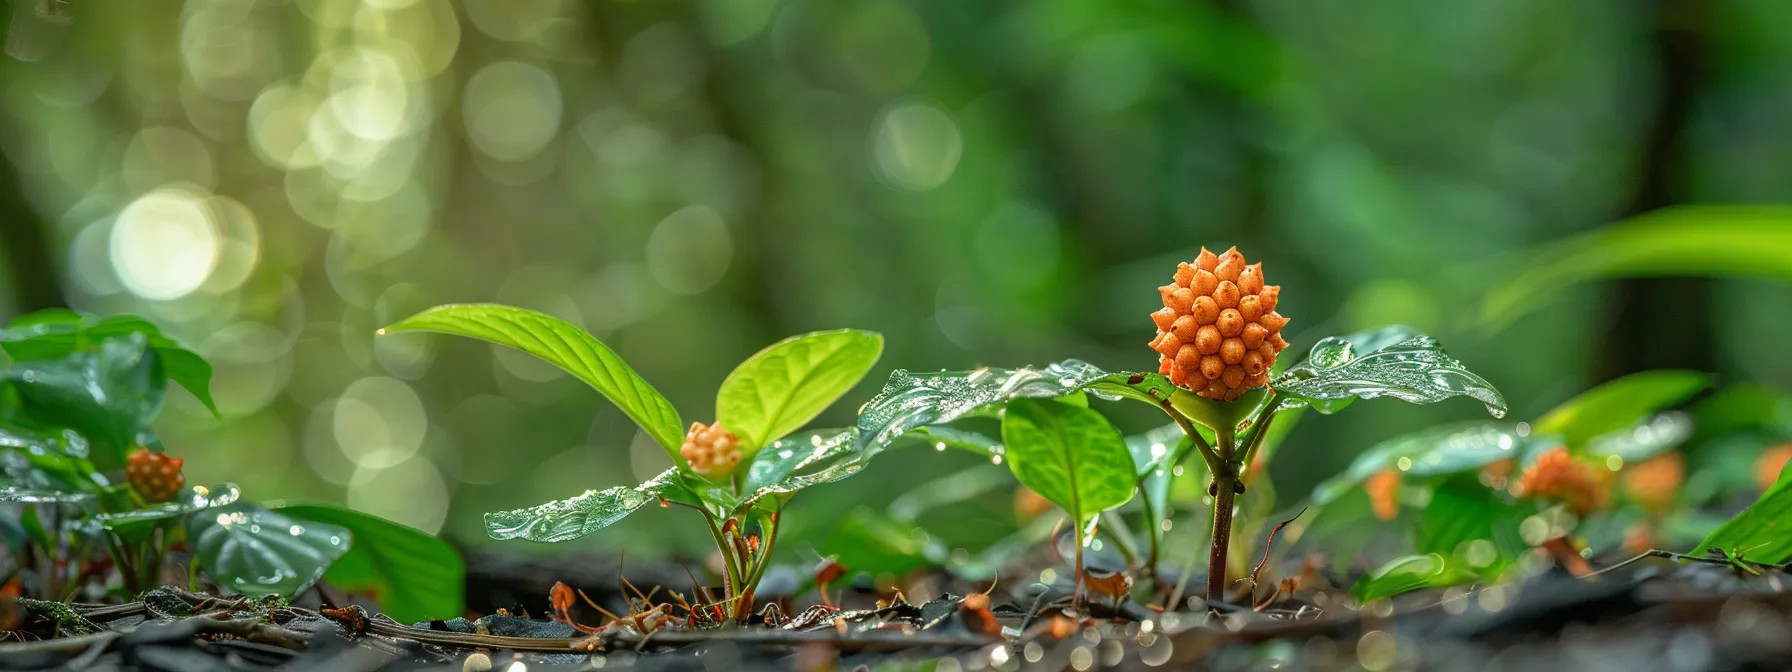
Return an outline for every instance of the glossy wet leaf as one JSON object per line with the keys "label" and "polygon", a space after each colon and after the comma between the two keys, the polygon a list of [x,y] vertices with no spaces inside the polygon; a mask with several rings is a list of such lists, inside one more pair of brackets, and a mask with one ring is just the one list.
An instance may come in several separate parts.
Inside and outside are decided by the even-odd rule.
{"label": "glossy wet leaf", "polygon": [[700,508],[703,502],[684,483],[678,468],[672,468],[637,486],[622,486],[601,490],[589,490],[577,496],[527,508],[485,514],[485,524],[488,535],[497,540],[522,539],[541,542],[560,542],[581,538],[615,523],[646,504],[659,502],[662,498]]}
{"label": "glossy wet leaf", "polygon": [[42,428],[68,428],[79,432],[90,443],[90,457],[98,469],[122,468],[124,454],[147,438],[148,425],[161,409],[166,388],[160,360],[148,349],[146,337],[138,333],[127,337],[105,341],[92,350],[84,350],[60,359],[17,362],[0,374],[0,384],[10,386],[18,394],[20,419]]}
{"label": "glossy wet leaf", "polygon": [[160,361],[164,374],[191,393],[214,414],[218,412],[208,386],[214,370],[204,358],[163,334],[153,323],[134,315],[118,315],[101,318],[62,309],[52,309],[15,319],[6,329],[0,329],[0,347],[17,362],[62,358],[78,350],[90,349],[108,340],[142,334]]}
{"label": "glossy wet leaf", "polygon": [[1501,422],[1470,422],[1436,426],[1381,442],[1358,456],[1344,472],[1318,485],[1312,495],[1314,503],[1324,505],[1359,487],[1369,477],[1386,469],[1400,469],[1411,477],[1434,476],[1476,469],[1501,459],[1521,457],[1535,445],[1556,445],[1551,438],[1520,434],[1517,423]]}
{"label": "glossy wet leaf", "polygon": [[1400,557],[1390,561],[1361,578],[1351,589],[1352,595],[1362,601],[1391,597],[1416,590],[1451,586],[1475,580],[1475,574],[1453,564],[1442,555],[1432,553]]}
{"label": "glossy wet leaf", "polygon": [[716,408],[717,421],[740,438],[743,450],[752,451],[801,428],[859,382],[880,357],[884,343],[881,334],[851,329],[804,334],[785,339],[754,354],[731,372],[718,389]]}
{"label": "glossy wet leaf", "polygon": [[899,370],[893,372],[880,393],[862,407],[857,425],[861,443],[886,445],[908,431],[924,426],[948,423],[961,418],[992,413],[1011,400],[1027,398],[1059,398],[1085,390],[1107,399],[1131,398],[1157,405],[1175,389],[1164,376],[1154,373],[1111,373],[1079,360],[1066,360],[1041,369],[979,369],[971,371],[921,373]]}
{"label": "glossy wet leaf", "polygon": [[472,337],[527,352],[575,376],[600,392],[640,426],[679,464],[683,464],[679,451],[686,430],[676,409],[652,386],[643,379],[610,348],[577,326],[555,317],[520,308],[493,304],[448,304],[429,309],[380,330],[381,334],[424,331]]}
{"label": "glossy wet leaf", "polygon": [[1549,296],[1577,283],[1601,278],[1664,276],[1763,277],[1792,279],[1792,256],[1784,252],[1792,247],[1792,207],[1773,205],[1685,205],[1650,212],[1525,254],[1526,263],[1510,270],[1510,278],[1488,293],[1481,306],[1481,323],[1490,328],[1502,327],[1517,317],[1548,302]]}
{"label": "glossy wet leaf", "polygon": [[1710,375],[1694,371],[1673,370],[1656,370],[1632,374],[1604,383],[1578,395],[1548,412],[1533,424],[1538,433],[1561,435],[1568,446],[1581,446],[1594,437],[1629,428],[1656,411],[1686,400],[1709,385]]}
{"label": "glossy wet leaf", "polygon": [[1376,349],[1359,351],[1351,341],[1335,338],[1324,339],[1312,348],[1307,361],[1292,368],[1275,381],[1274,387],[1283,398],[1293,402],[1310,404],[1323,413],[1335,411],[1338,403],[1361,398],[1394,397],[1410,403],[1429,404],[1460,396],[1466,396],[1482,401],[1494,417],[1504,417],[1507,403],[1492,385],[1446,354],[1435,340],[1427,336],[1416,335]]}
{"label": "glossy wet leaf", "polygon": [[1583,449],[1586,454],[1596,457],[1616,456],[1628,463],[1638,462],[1679,445],[1693,434],[1693,422],[1690,416],[1683,413],[1674,412],[1661,414],[1630,427],[1592,438]]}
{"label": "glossy wet leaf", "polygon": [[1776,483],[1747,508],[1714,531],[1693,549],[1692,555],[1703,555],[1707,549],[1740,553],[1745,560],[1766,563],[1782,563],[1792,559],[1792,468],[1782,471]]}
{"label": "glossy wet leaf", "polygon": [[16,485],[0,485],[0,502],[37,503],[57,503],[80,504],[92,501],[96,498],[92,493],[76,491],[55,490]]}
{"label": "glossy wet leaf", "polygon": [[1009,404],[1002,425],[1003,440],[1007,448],[1006,462],[1019,481],[1062,508],[1080,523],[1103,511],[1120,506],[1133,496],[1136,479],[1133,459],[1118,431],[1099,412],[1046,399],[1017,399]]}
{"label": "glossy wet leaf", "polygon": [[369,595],[377,602],[382,612],[403,623],[456,617],[464,612],[464,562],[454,548],[437,537],[407,526],[339,506],[319,503],[284,504],[270,503],[271,509],[301,523],[324,523],[348,530],[353,540],[347,551],[328,568],[322,578],[345,591]]}
{"label": "glossy wet leaf", "polygon": [[987,457],[1001,456],[1005,450],[1000,440],[978,432],[944,425],[933,425],[910,430],[905,436],[931,445],[937,450],[952,448],[968,451]]}
{"label": "glossy wet leaf", "polygon": [[34,489],[75,492],[94,492],[101,486],[90,477],[91,467],[86,463],[87,447],[85,439],[71,430],[64,430],[58,433],[42,432],[0,424],[0,476],[11,485]]}
{"label": "glossy wet leaf", "polygon": [[189,514],[236,504],[241,498],[241,491],[235,484],[225,483],[212,486],[188,486],[173,501],[150,505],[142,508],[95,516],[94,521],[102,528],[127,540],[141,539],[165,521],[170,521]]}
{"label": "glossy wet leaf", "polygon": [[289,600],[316,582],[336,560],[346,553],[352,541],[352,533],[346,528],[331,524],[296,519],[254,504],[238,503],[192,516],[187,525],[188,542],[203,571],[222,587],[252,598],[276,596]]}

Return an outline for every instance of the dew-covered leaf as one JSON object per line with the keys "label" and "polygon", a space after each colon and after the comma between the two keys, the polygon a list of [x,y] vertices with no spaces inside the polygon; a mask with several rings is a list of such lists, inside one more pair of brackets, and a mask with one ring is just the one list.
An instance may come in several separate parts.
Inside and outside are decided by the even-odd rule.
{"label": "dew-covered leaf", "polygon": [[1346,401],[1387,396],[1418,404],[1434,403],[1458,396],[1466,396],[1482,401],[1494,417],[1504,417],[1507,403],[1492,385],[1446,354],[1434,339],[1423,335],[1415,335],[1373,350],[1359,350],[1352,341],[1328,337],[1312,347],[1307,361],[1293,367],[1275,380],[1274,387],[1284,399],[1284,405],[1308,404],[1322,412],[1335,412]]}
{"label": "dew-covered leaf", "polygon": [[188,486],[170,502],[155,504],[142,508],[95,516],[94,521],[101,528],[127,540],[141,539],[156,528],[160,523],[204,510],[227,506],[237,503],[241,496],[239,488],[230,482],[212,486]]}
{"label": "dew-covered leaf", "polygon": [[1616,456],[1629,463],[1639,462],[1678,445],[1687,440],[1693,434],[1693,421],[1687,414],[1675,412],[1661,414],[1633,426],[1594,437],[1586,443],[1584,450],[1586,454],[1597,457]]}
{"label": "dew-covered leaf", "polygon": [[1470,470],[1504,459],[1522,457],[1535,445],[1555,445],[1552,438],[1520,433],[1517,423],[1479,421],[1436,426],[1381,442],[1358,456],[1344,472],[1318,485],[1312,495],[1314,502],[1323,505],[1354,489],[1371,476],[1386,469],[1399,469],[1411,476],[1432,476]]}
{"label": "dew-covered leaf", "polygon": [[316,582],[350,547],[353,535],[345,527],[319,522],[298,520],[253,504],[238,503],[190,517],[187,527],[188,540],[202,570],[222,587],[253,598],[276,596],[289,600]]}
{"label": "dew-covered leaf", "polygon": [[1536,421],[1534,427],[1538,433],[1560,435],[1568,446],[1581,446],[1595,437],[1630,428],[1654,412],[1688,399],[1709,384],[1710,376],[1696,371],[1674,370],[1656,370],[1631,374],[1594,387],[1557,406]]}
{"label": "dew-covered leaf", "polygon": [[18,485],[0,485],[0,502],[37,503],[56,503],[79,504],[93,501],[96,497],[92,493],[76,491],[54,490]]}
{"label": "dew-covered leaf", "polygon": [[10,386],[17,393],[19,418],[37,427],[73,429],[85,437],[92,447],[90,457],[98,469],[122,468],[126,452],[146,440],[149,423],[161,409],[166,382],[160,360],[152,353],[143,334],[133,334],[127,337],[105,341],[91,350],[83,350],[58,359],[17,362],[0,374],[0,385]]}
{"label": "dew-covered leaf", "polygon": [[582,329],[564,320],[526,309],[494,304],[449,304],[431,308],[380,330],[381,334],[411,331],[426,331],[471,337],[524,351],[568,372],[596,389],[639,425],[679,464],[683,463],[679,451],[686,433],[678,412],[659,392],[631,368],[610,348]]}
{"label": "dew-covered leaf", "polygon": [[87,349],[108,340],[142,334],[159,359],[165,375],[189,391],[214,414],[218,412],[209,388],[213,368],[204,358],[163,334],[153,323],[134,315],[118,315],[101,318],[62,309],[54,309],[16,318],[6,329],[0,329],[0,347],[15,361],[58,359],[78,350]]}
{"label": "dew-covered leaf", "polygon": [[348,549],[322,576],[333,585],[347,591],[369,595],[379,604],[381,612],[403,623],[454,617],[464,612],[464,563],[457,551],[438,537],[395,522],[335,505],[320,503],[269,503],[269,508],[302,524],[321,523],[346,528],[353,539]]}
{"label": "dew-covered leaf", "polygon": [[617,522],[642,506],[662,499],[698,507],[704,506],[702,500],[684,482],[679,470],[676,466],[637,486],[622,486],[601,490],[589,490],[577,496],[523,509],[486,513],[485,524],[489,536],[498,540],[521,539],[540,542],[560,542],[581,538]]}
{"label": "dew-covered leaf", "polygon": [[979,369],[972,371],[921,373],[899,370],[892,373],[881,392],[862,408],[857,426],[862,444],[887,444],[906,432],[924,426],[942,424],[1000,407],[1010,400],[1026,398],[1058,398],[1084,390],[1107,399],[1130,398],[1158,405],[1175,389],[1164,376],[1154,373],[1109,373],[1080,360],[1068,360],[1040,369]]}
{"label": "dew-covered leaf", "polygon": [[1119,433],[1099,412],[1046,399],[1018,399],[1009,404],[1002,425],[1007,464],[1020,482],[1062,508],[1080,523],[1103,511],[1120,506],[1132,497],[1137,479],[1132,456]]}
{"label": "dew-covered leaf", "polygon": [[857,329],[807,333],[785,339],[754,354],[730,373],[717,391],[716,420],[738,437],[748,457],[760,447],[801,428],[859,382],[880,357],[883,345],[882,335]]}

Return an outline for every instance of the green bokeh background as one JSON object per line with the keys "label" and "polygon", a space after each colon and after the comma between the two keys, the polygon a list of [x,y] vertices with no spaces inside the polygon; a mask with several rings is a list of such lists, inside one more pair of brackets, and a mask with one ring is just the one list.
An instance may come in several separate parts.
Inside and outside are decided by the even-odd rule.
{"label": "green bokeh background", "polygon": [[[851,326],[887,335],[881,365],[820,423],[845,425],[891,370],[1018,366],[1078,357],[1110,369],[1155,369],[1149,315],[1177,261],[1236,244],[1278,284],[1296,350],[1325,335],[1399,322],[1426,330],[1509,395],[1515,417],[1532,417],[1592,383],[1631,371],[1674,365],[1792,388],[1792,290],[1769,280],[1641,279],[1575,286],[1501,329],[1479,326],[1479,301],[1541,246],[1668,204],[1792,202],[1792,5],[1778,0],[1398,1],[746,0],[587,2],[571,0],[16,1],[0,81],[0,318],[51,305],[146,315],[214,361],[222,424],[179,391],[159,429],[193,482],[238,481],[253,497],[333,499],[467,542],[482,540],[479,513],[636,481],[666,467],[667,458],[592,390],[518,354],[439,335],[374,338],[374,329],[437,302],[501,300],[576,321],[613,346],[693,420],[712,414],[714,388],[737,361],[785,334]],[[1285,505],[1378,439],[1483,412],[1474,402],[1415,407],[1374,401],[1297,429],[1273,470]],[[856,502],[881,502],[978,461],[969,455],[916,451],[885,456],[868,475],[799,497],[799,513],[821,529]],[[580,546],[649,554],[700,548],[706,539],[677,512],[649,511]],[[1128,430],[1156,426],[1147,409],[1112,408]]]}

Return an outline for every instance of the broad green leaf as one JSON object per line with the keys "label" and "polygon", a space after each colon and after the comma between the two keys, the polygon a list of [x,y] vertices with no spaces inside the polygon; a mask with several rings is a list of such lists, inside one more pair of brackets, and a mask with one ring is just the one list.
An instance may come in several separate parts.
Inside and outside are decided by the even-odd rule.
{"label": "broad green leaf", "polygon": [[[1161,469],[1166,469],[1173,465],[1172,461],[1192,450],[1192,443],[1176,423],[1156,428],[1145,433],[1126,437],[1124,442],[1133,460],[1135,476],[1141,478]],[[1211,442],[1212,436],[1206,438]]]}
{"label": "broad green leaf", "polygon": [[525,309],[495,304],[448,304],[426,310],[380,330],[380,334],[426,331],[471,337],[524,351],[560,368],[589,384],[617,406],[661,445],[677,464],[684,464],[679,452],[686,432],[677,411],[657,390],[643,379],[607,346],[580,328],[561,319]]}
{"label": "broad green leaf", "polygon": [[1062,508],[1080,523],[1103,511],[1120,506],[1133,496],[1136,479],[1133,459],[1118,431],[1098,412],[1049,400],[1035,399],[1017,399],[1008,405],[1002,426],[1007,462],[1019,481]]}
{"label": "broad green leaf", "polygon": [[125,338],[108,340],[93,350],[73,353],[62,359],[17,362],[0,374],[0,384],[11,386],[18,393],[20,418],[42,428],[66,428],[76,430],[90,442],[92,460],[98,469],[121,468],[126,452],[146,439],[149,422],[158,414],[164,398],[165,380],[159,359],[148,349],[146,338],[138,333]]}
{"label": "broad green leaf", "polygon": [[1442,555],[1432,554],[1405,556],[1392,560],[1361,578],[1351,589],[1352,596],[1364,602],[1380,598],[1391,597],[1415,590],[1451,586],[1472,581],[1477,578],[1474,573],[1453,564]]}
{"label": "broad green leaf", "polygon": [[1492,385],[1446,354],[1435,340],[1427,336],[1417,335],[1378,349],[1359,353],[1351,342],[1335,338],[1324,339],[1314,346],[1307,361],[1292,368],[1275,381],[1274,387],[1286,400],[1314,404],[1322,412],[1336,411],[1334,404],[1350,399],[1389,396],[1411,403],[1428,404],[1459,396],[1468,396],[1483,402],[1491,415],[1502,418],[1507,410],[1505,400]]}
{"label": "broad green leaf", "polygon": [[80,504],[93,501],[96,497],[92,493],[76,491],[54,490],[15,485],[0,486],[0,502],[39,503],[57,503]]}
{"label": "broad green leaf", "polygon": [[189,544],[203,571],[222,587],[253,598],[276,596],[289,600],[315,583],[333,563],[348,551],[353,534],[346,528],[332,524],[300,520],[248,503],[238,503],[190,517],[187,527]]}
{"label": "broad green leaf", "polygon": [[857,425],[861,444],[887,444],[907,432],[920,427],[948,423],[958,419],[996,410],[1011,400],[1027,398],[1058,398],[1085,390],[1107,399],[1131,398],[1156,405],[1163,403],[1175,388],[1162,375],[1154,373],[1109,373],[1080,360],[1068,360],[1040,369],[979,369],[972,371],[920,373],[898,370],[892,373],[881,392],[862,408]]}
{"label": "broad green leaf", "polygon": [[540,542],[560,542],[581,538],[617,522],[642,506],[662,499],[696,507],[704,506],[696,493],[685,486],[679,468],[673,468],[638,486],[623,486],[600,490],[589,490],[575,497],[551,502],[534,507],[485,514],[485,523],[488,535],[497,540],[522,539]]}
{"label": "broad green leaf", "polygon": [[1428,553],[1437,553],[1452,559],[1454,564],[1489,579],[1496,576],[1529,549],[1519,534],[1520,525],[1533,511],[1506,501],[1495,491],[1480,483],[1474,476],[1465,474],[1448,479],[1432,491],[1430,499],[1421,511],[1416,540],[1417,551]]}
{"label": "broad green leaf", "polygon": [[154,324],[140,317],[129,315],[118,315],[100,318],[62,309],[53,309],[15,319],[6,329],[0,330],[0,347],[17,362],[62,358],[77,350],[86,349],[108,340],[142,334],[161,362],[164,374],[190,392],[215,415],[219,413],[209,389],[212,367],[204,358],[163,334]]}
{"label": "broad green leaf", "polygon": [[1674,370],[1656,370],[1631,374],[1597,386],[1561,404],[1538,419],[1534,425],[1537,432],[1562,436],[1568,446],[1581,446],[1594,437],[1632,427],[1653,412],[1685,400],[1709,385],[1710,375],[1694,371]]}
{"label": "broad green leaf", "polygon": [[861,507],[851,511],[821,545],[821,553],[830,556],[851,571],[882,575],[886,574],[901,575],[931,564],[930,557],[944,557],[947,552],[942,545],[929,536],[916,534],[918,528],[911,522],[902,522],[869,508]]}
{"label": "broad green leaf", "polygon": [[269,503],[269,508],[302,523],[323,523],[347,529],[353,538],[349,549],[322,575],[325,580],[348,591],[370,595],[386,615],[405,623],[457,617],[464,612],[464,563],[457,550],[439,538],[407,526],[339,506],[319,503],[291,504]]}
{"label": "broad green leaf", "polygon": [[987,457],[1000,456],[1005,450],[999,439],[978,432],[941,425],[933,425],[910,430],[905,437],[931,444],[938,451],[943,451],[947,448],[955,448],[975,453]]}
{"label": "broad green leaf", "polygon": [[1359,487],[1362,482],[1377,473],[1390,468],[1399,469],[1410,476],[1432,476],[1471,470],[1503,459],[1522,457],[1533,445],[1557,445],[1552,437],[1539,437],[1535,434],[1520,434],[1516,423],[1477,421],[1436,426],[1381,442],[1359,455],[1345,472],[1318,485],[1312,495],[1314,503],[1324,505]]}
{"label": "broad green leaf", "polygon": [[1626,462],[1639,462],[1682,443],[1692,435],[1693,423],[1690,417],[1684,413],[1673,412],[1662,414],[1638,423],[1634,426],[1594,437],[1585,445],[1584,453],[1597,457],[1617,456]]}
{"label": "broad green leaf", "polygon": [[242,495],[235,484],[225,483],[213,486],[188,486],[172,501],[136,509],[95,516],[94,521],[102,528],[128,541],[144,538],[164,521],[169,521],[192,513],[236,504]]}
{"label": "broad green leaf", "polygon": [[748,492],[773,491],[787,486],[800,470],[817,463],[853,450],[856,433],[851,429],[818,430],[799,437],[792,437],[775,442],[754,456],[746,471],[745,488]]}
{"label": "broad green leaf", "polygon": [[1689,439],[1694,443],[1700,443],[1746,431],[1763,429],[1772,425],[1776,409],[1780,401],[1779,395],[1772,388],[1756,383],[1744,383],[1724,387],[1698,402],[1694,411],[1696,417],[1694,438]]}
{"label": "broad green leaf", "polygon": [[1742,512],[1718,528],[1695,547],[1692,554],[1701,555],[1709,549],[1739,553],[1745,560],[1767,563],[1782,563],[1792,559],[1792,469],[1782,470],[1778,481]]}
{"label": "broad green leaf", "polygon": [[715,411],[719,423],[738,437],[747,456],[761,447],[803,427],[859,382],[880,357],[884,343],[881,335],[853,329],[804,334],[785,339],[754,354],[732,371],[719,387]]}
{"label": "broad green leaf", "polygon": [[32,489],[90,493],[98,490],[100,486],[90,475],[94,469],[87,463],[88,447],[85,439],[71,430],[63,430],[60,436],[0,424],[0,474],[13,485]]}
{"label": "broad green leaf", "polygon": [[1481,306],[1481,322],[1488,328],[1504,327],[1517,317],[1541,305],[1562,288],[1586,281],[1605,278],[1663,276],[1760,277],[1792,279],[1792,227],[1792,207],[1751,205],[1687,205],[1656,210],[1526,254],[1526,263],[1513,271],[1510,278],[1487,294]]}

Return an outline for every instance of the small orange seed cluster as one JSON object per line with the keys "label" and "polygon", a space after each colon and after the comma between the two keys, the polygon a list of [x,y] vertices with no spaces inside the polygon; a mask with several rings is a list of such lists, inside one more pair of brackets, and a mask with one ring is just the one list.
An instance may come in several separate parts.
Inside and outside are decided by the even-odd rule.
{"label": "small orange seed cluster", "polygon": [[1524,469],[1512,491],[1515,496],[1562,500],[1575,515],[1582,516],[1605,507],[1609,498],[1609,491],[1598,467],[1573,458],[1564,447],[1557,447],[1544,452],[1535,462]]}
{"label": "small orange seed cluster", "polygon": [[706,476],[719,477],[731,474],[742,459],[737,437],[723,428],[719,423],[707,426],[699,422],[693,422],[680,449],[680,454],[695,472]]}
{"label": "small orange seed cluster", "polygon": [[1401,472],[1391,468],[1373,474],[1364,484],[1365,490],[1369,497],[1374,515],[1382,521],[1393,521],[1399,514],[1398,490],[1401,480]]}
{"label": "small orange seed cluster", "polygon": [[185,483],[184,475],[180,472],[185,459],[172,457],[143,448],[139,448],[127,456],[125,470],[126,480],[130,487],[146,500],[152,502],[165,502],[176,498]]}
{"label": "small orange seed cluster", "polygon": [[1671,506],[1685,477],[1685,459],[1678,451],[1671,451],[1653,457],[1626,469],[1622,478],[1626,493],[1642,508],[1650,513],[1661,514]]}
{"label": "small orange seed cluster", "polygon": [[1230,401],[1250,390],[1266,385],[1277,354],[1288,345],[1280,333],[1289,320],[1275,312],[1281,288],[1265,284],[1260,264],[1248,264],[1235,247],[1218,256],[1203,247],[1193,264],[1179,263],[1173,283],[1159,288],[1164,307],[1151,315],[1159,331],[1149,345],[1160,354],[1160,373],[1168,375],[1173,383],[1210,399]]}
{"label": "small orange seed cluster", "polygon": [[1783,469],[1792,458],[1792,442],[1776,444],[1768,448],[1756,461],[1755,468],[1756,483],[1759,489],[1764,491],[1772,487],[1780,476]]}

